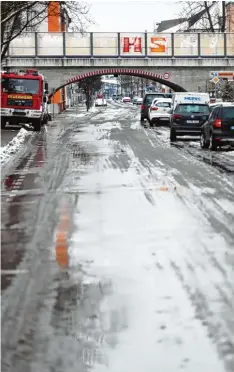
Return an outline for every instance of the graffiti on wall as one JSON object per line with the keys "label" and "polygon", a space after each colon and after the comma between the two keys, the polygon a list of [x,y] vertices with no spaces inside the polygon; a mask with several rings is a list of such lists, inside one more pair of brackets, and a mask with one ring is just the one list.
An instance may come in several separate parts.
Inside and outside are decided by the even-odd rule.
{"label": "graffiti on wall", "polygon": [[138,52],[142,53],[142,41],[141,37],[133,37],[135,38],[124,37],[123,40],[123,52],[126,53],[133,52],[137,53]]}
{"label": "graffiti on wall", "polygon": [[167,42],[167,38],[165,37],[150,37],[150,52],[153,53],[164,53],[166,52]]}
{"label": "graffiti on wall", "polygon": [[140,55],[140,56],[145,54],[144,35],[145,34],[133,34],[121,33],[120,35],[121,49],[120,47],[121,55]]}

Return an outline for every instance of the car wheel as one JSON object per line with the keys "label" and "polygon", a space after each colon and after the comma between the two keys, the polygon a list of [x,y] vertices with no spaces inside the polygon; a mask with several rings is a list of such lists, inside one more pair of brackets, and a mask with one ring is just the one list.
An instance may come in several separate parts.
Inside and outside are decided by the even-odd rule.
{"label": "car wheel", "polygon": [[170,140],[171,142],[175,142],[177,140],[176,131],[174,129],[170,129]]}
{"label": "car wheel", "polygon": [[211,133],[210,140],[210,148],[212,151],[216,151],[218,146],[218,144],[213,135]]}
{"label": "car wheel", "polygon": [[47,125],[48,123],[48,115],[46,114],[43,119],[42,125]]}
{"label": "car wheel", "polygon": [[207,140],[204,133],[202,131],[200,138],[200,145],[202,149],[208,149],[210,145],[210,140]]}
{"label": "car wheel", "polygon": [[154,122],[150,120],[149,121],[149,125],[151,128],[155,126]]}

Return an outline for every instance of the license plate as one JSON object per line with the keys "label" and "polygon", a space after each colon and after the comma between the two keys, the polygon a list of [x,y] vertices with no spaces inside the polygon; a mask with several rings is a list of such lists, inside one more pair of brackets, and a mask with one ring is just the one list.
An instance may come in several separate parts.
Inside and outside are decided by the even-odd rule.
{"label": "license plate", "polygon": [[200,122],[196,120],[187,120],[187,123],[196,124],[198,124]]}
{"label": "license plate", "polygon": [[163,120],[168,121],[170,119],[168,118],[167,118],[163,117],[165,118],[160,118],[160,120]]}

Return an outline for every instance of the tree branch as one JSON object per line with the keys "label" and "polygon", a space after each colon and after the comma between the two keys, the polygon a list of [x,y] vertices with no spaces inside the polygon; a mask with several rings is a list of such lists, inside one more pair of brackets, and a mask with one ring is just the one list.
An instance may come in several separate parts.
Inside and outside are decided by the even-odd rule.
{"label": "tree branch", "polygon": [[214,28],[213,23],[211,18],[210,9],[208,6],[207,1],[204,1],[204,4],[205,8],[208,18],[211,31],[214,32]]}
{"label": "tree branch", "polygon": [[6,23],[10,21],[10,19],[11,19],[17,15],[21,13],[25,10],[27,9],[28,10],[34,6],[38,3],[40,2],[37,1],[35,2],[31,2],[31,4],[28,4],[28,2],[25,3],[27,4],[21,7],[23,8],[20,8],[15,11],[7,17],[1,21],[1,25]]}

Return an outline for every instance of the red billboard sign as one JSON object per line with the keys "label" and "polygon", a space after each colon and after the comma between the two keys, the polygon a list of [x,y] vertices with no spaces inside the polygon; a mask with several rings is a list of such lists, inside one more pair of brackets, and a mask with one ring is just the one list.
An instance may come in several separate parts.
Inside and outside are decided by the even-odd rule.
{"label": "red billboard sign", "polygon": [[124,37],[123,40],[123,51],[124,53],[128,53],[132,51],[137,52],[142,52],[142,38],[140,37],[128,38],[130,37]]}

